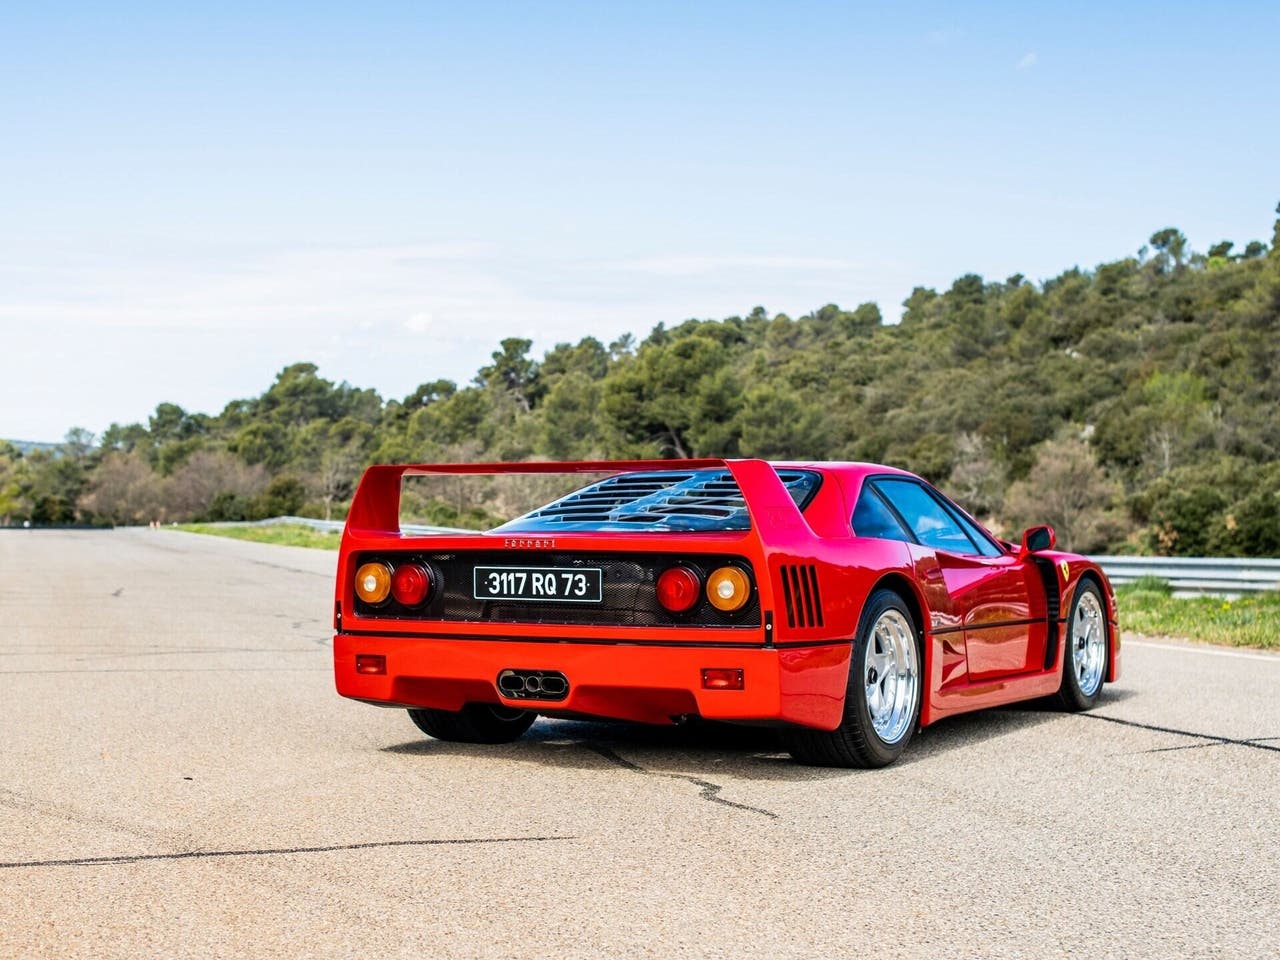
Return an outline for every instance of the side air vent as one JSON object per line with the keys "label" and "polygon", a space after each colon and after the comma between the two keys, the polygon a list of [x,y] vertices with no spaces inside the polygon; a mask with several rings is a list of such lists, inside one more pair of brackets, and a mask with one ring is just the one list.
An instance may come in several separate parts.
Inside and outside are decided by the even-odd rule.
{"label": "side air vent", "polygon": [[781,573],[788,626],[806,628],[823,627],[822,607],[815,565],[782,565]]}
{"label": "side air vent", "polygon": [[1052,669],[1057,657],[1060,638],[1061,594],[1054,562],[1045,557],[1032,557],[1035,563],[1045,588],[1048,623],[1044,667],[1046,671]]}

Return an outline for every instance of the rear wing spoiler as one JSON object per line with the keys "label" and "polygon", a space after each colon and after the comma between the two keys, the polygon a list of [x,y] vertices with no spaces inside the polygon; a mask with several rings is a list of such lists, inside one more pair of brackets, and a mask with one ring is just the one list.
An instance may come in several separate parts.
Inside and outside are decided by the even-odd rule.
{"label": "rear wing spoiler", "polygon": [[598,473],[615,474],[634,472],[724,468],[730,472],[742,492],[754,531],[773,530],[810,531],[797,506],[771,464],[761,459],[702,458],[671,460],[550,461],[528,462],[374,465],[366,470],[355,493],[348,515],[344,537],[414,536],[409,532],[401,530],[399,518],[402,477],[406,476],[550,474]]}

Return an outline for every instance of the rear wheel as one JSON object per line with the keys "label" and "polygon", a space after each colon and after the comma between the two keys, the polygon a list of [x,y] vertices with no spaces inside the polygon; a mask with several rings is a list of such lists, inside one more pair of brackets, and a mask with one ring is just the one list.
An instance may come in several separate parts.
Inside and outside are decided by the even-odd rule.
{"label": "rear wheel", "polygon": [[1102,598],[1098,587],[1092,580],[1085,580],[1077,588],[1068,621],[1067,647],[1064,653],[1063,675],[1058,698],[1064,708],[1073,712],[1091,709],[1098,701],[1105,677],[1107,658],[1107,629]]}
{"label": "rear wheel", "polygon": [[883,588],[869,597],[853,646],[842,722],[834,731],[796,730],[788,733],[788,748],[795,759],[803,763],[828,766],[873,768],[885,766],[897,759],[913,735],[918,721],[921,698],[922,658],[918,634],[909,610],[899,594]]}
{"label": "rear wheel", "polygon": [[511,708],[498,704],[472,703],[465,705],[461,711],[449,711],[430,708],[408,709],[409,717],[420,730],[438,740],[453,742],[491,744],[508,743],[520,738],[529,728],[537,717],[536,712]]}

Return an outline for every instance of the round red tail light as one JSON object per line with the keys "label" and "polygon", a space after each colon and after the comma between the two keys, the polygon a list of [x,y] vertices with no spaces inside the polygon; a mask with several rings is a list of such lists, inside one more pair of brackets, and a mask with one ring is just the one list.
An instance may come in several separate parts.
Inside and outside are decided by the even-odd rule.
{"label": "round red tail light", "polygon": [[681,613],[689,610],[698,602],[701,584],[697,574],[686,567],[676,566],[666,570],[657,578],[656,591],[659,602],[667,610],[674,613]]}
{"label": "round red tail light", "polygon": [[432,584],[430,573],[421,565],[414,563],[406,563],[396,567],[391,579],[391,594],[401,606],[414,607],[422,604],[428,599],[431,592]]}

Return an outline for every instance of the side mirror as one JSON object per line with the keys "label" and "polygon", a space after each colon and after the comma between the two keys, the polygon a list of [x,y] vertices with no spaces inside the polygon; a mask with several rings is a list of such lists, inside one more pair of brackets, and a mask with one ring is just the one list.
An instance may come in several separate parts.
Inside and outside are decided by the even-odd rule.
{"label": "side mirror", "polygon": [[1025,555],[1053,548],[1056,544],[1056,535],[1054,529],[1047,525],[1029,527],[1022,535],[1021,554]]}

